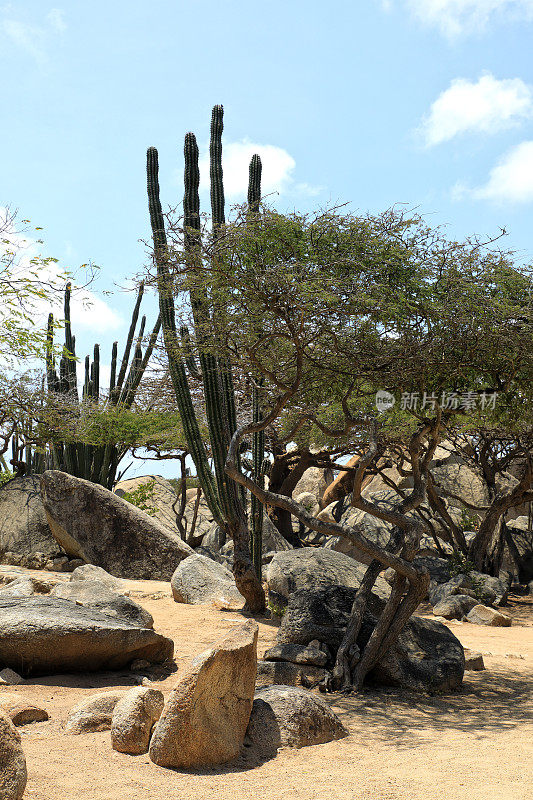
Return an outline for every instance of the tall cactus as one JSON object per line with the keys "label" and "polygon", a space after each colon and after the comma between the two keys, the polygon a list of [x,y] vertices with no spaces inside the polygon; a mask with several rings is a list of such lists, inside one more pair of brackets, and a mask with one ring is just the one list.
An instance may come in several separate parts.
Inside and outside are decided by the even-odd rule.
{"label": "tall cactus", "polygon": [[[46,361],[47,385],[49,394],[61,400],[63,406],[81,417],[83,407],[90,404],[97,405],[102,402],[109,408],[114,407],[131,408],[136,392],[153,351],[162,324],[159,316],[143,353],[141,343],[147,318],[142,318],[132,359],[130,359],[144,288],[142,284],[139,288],[123,355],[117,377],[118,343],[114,342],[112,347],[110,389],[107,399],[100,398],[100,347],[95,343],[92,363],[88,355],[85,360],[85,371],[81,404],[79,398],[77,384],[77,367],[74,337],[72,331],[70,300],[71,296],[71,283],[65,288],[64,315],[65,339],[58,377],[53,352],[54,317],[50,314],[48,319]],[[119,463],[127,450],[116,443],[95,445],[78,442],[60,441],[53,444],[51,450],[51,466],[112,489],[114,484]]]}
{"label": "tall cactus", "polygon": [[[236,585],[252,612],[261,612],[265,605],[264,592],[251,560],[249,536],[245,510],[238,487],[225,473],[225,461],[230,441],[236,427],[235,401],[230,364],[226,354],[220,351],[220,342],[214,340],[213,319],[216,309],[206,287],[195,277],[201,261],[198,147],[194,135],[188,132],[184,140],[184,203],[185,252],[188,269],[188,286],[201,375],[214,471],[213,475],[202,438],[187,378],[185,359],[190,360],[190,336],[182,332],[182,340],[186,343],[185,352],[180,346],[176,324],[172,280],[169,267],[169,256],[159,193],[157,150],[150,147],[147,156],[147,178],[149,207],[157,271],[159,300],[170,373],[186,439],[206,500],[217,523],[234,542],[234,560],[233,569]],[[212,113],[210,148],[211,203],[213,230],[215,240],[225,222],[222,159],[223,106],[215,106]]]}

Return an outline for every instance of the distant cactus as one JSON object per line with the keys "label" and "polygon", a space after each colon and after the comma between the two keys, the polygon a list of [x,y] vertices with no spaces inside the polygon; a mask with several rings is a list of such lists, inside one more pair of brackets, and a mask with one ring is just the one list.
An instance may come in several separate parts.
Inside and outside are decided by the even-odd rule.
{"label": "distant cactus", "polygon": [[[82,399],[80,403],[77,380],[77,364],[70,309],[71,287],[70,282],[65,289],[64,312],[64,327],[65,339],[58,375],[56,369],[53,344],[54,328],[54,319],[51,313],[48,318],[46,367],[48,392],[53,397],[62,400],[65,408],[74,409],[74,413],[81,416],[83,405],[88,403],[110,407],[131,408],[136,392],[154,348],[161,325],[159,316],[152,332],[144,354],[141,345],[146,319],[142,318],[132,360],[130,356],[144,290],[142,283],[138,291],[125,348],[117,377],[118,343],[114,342],[112,348],[110,386],[108,398],[101,398],[100,369],[100,349],[98,343],[94,347],[92,363],[89,356],[85,357]],[[118,444],[93,445],[80,442],[57,441],[52,444],[50,466],[112,489],[115,482],[119,463],[126,451]]]}

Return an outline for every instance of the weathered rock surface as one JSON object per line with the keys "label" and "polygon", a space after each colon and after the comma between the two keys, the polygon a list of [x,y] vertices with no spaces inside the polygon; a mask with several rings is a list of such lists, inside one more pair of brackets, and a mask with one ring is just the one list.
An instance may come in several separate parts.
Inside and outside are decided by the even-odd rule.
{"label": "weathered rock surface", "polygon": [[70,576],[70,582],[76,582],[97,581],[101,584],[104,584],[108,589],[122,594],[126,594],[126,585],[124,581],[112,575],[102,568],[93,564],[83,564],[73,570]]}
{"label": "weathered rock surface", "polygon": [[24,567],[36,552],[42,555],[43,564],[50,559],[57,558],[64,554],[53,536],[48,523],[41,498],[38,476],[26,476],[13,479],[0,488],[0,561],[4,560],[5,553],[18,556],[17,563]]}
{"label": "weathered rock surface", "polygon": [[0,586],[0,598],[12,598],[29,597],[35,595],[35,589],[31,580],[27,578],[20,578],[6,585]]}
{"label": "weathered rock surface", "polygon": [[333,480],[333,473],[329,470],[318,467],[310,467],[305,471],[293,490],[292,495],[295,498],[304,493],[309,493],[313,495],[315,499],[315,503],[319,503],[327,487]]}
{"label": "weathered rock surface", "polygon": [[153,628],[153,619],[151,614],[130,598],[111,590],[104,584],[97,580],[78,580],[71,582],[59,584],[50,591],[50,596],[70,601],[89,608],[94,609],[111,617],[127,621],[142,628]]}
{"label": "weathered rock surface", "polygon": [[256,694],[247,731],[247,745],[262,752],[270,750],[276,752],[281,746],[297,748],[324,743],[344,737],[349,733],[321,696],[299,687],[273,686],[259,690]]}
{"label": "weathered rock surface", "polygon": [[[436,621],[412,617],[402,632],[397,642],[368,675],[368,680],[381,684],[420,689],[447,690],[455,688],[461,683],[464,670],[464,653],[461,644],[446,626]],[[331,586],[323,590],[313,591],[300,590],[292,595],[278,631],[277,643],[295,643],[305,645],[315,639],[328,645],[335,654],[341,642],[350,613],[356,590],[352,588]],[[357,643],[361,649],[366,645],[375,624],[376,618],[383,606],[383,601],[375,597],[368,609]]]}
{"label": "weathered rock surface", "polygon": [[171,587],[174,600],[181,603],[198,604],[219,600],[223,600],[243,606],[244,600],[236,588],[233,575],[226,567],[203,555],[195,554],[186,558],[179,564],[171,578]]}
{"label": "weathered rock surface", "polygon": [[18,673],[9,668],[5,668],[0,671],[0,684],[5,685],[17,685],[21,683],[23,679]]}
{"label": "weathered rock surface", "polygon": [[511,571],[519,582],[524,583],[529,583],[533,578],[533,530],[529,525],[529,520],[527,516],[520,516],[506,524],[514,545],[514,549],[518,559],[518,564],[515,563],[515,559],[510,556],[508,552],[505,553],[505,560],[511,568]]}
{"label": "weathered rock surface", "polygon": [[20,694],[14,692],[2,691],[0,694],[0,707],[9,717],[15,726],[21,726],[35,722],[45,721],[49,719],[49,715],[46,710],[35,705],[27,698]]}
{"label": "weathered rock surface", "polygon": [[0,708],[0,799],[5,800],[21,800],[25,790],[27,778],[26,760],[22,748],[20,735],[7,715]]}
{"label": "weathered rock surface", "polygon": [[76,734],[106,730],[111,728],[113,712],[117,704],[127,693],[123,690],[118,691],[103,692],[92,695],[74,706],[69,713],[65,727],[65,733]]}
{"label": "weathered rock surface", "polygon": [[479,602],[477,599],[464,594],[454,594],[446,597],[433,607],[433,612],[435,616],[439,616],[449,620],[454,619],[462,620]]}
{"label": "weathered rock surface", "polygon": [[504,627],[512,626],[512,618],[499,612],[492,608],[479,604],[472,608],[466,618],[468,622],[475,624],[491,626]]}
{"label": "weathered rock surface", "polygon": [[252,706],[257,668],[257,645],[258,625],[251,620],[232,629],[226,638],[194,659],[190,666],[173,691],[154,730],[149,750],[150,758],[157,765],[180,768],[191,768],[224,763],[237,756],[242,745]]}
{"label": "weathered rock surface", "polygon": [[322,667],[326,666],[328,658],[325,652],[309,645],[305,646],[294,644],[278,644],[267,650],[264,654],[263,658],[267,661],[284,661],[291,662],[295,664],[304,664]]}
{"label": "weathered rock surface", "polygon": [[45,509],[50,526],[55,537],[69,555],[100,566],[114,574],[133,579],[156,579],[169,580],[178,563],[194,551],[181,538],[149,515],[102,487],[59,471],[45,471],[41,477],[41,492]]}
{"label": "weathered rock surface", "polygon": [[257,664],[257,670],[256,687],[262,687],[276,685],[314,687],[324,680],[326,672],[325,668],[304,664],[297,664],[286,661],[274,661],[260,660]]}
{"label": "weathered rock surface", "polygon": [[465,649],[465,671],[481,671],[485,669],[485,667],[482,654],[478,652]]}
{"label": "weathered rock surface", "polygon": [[475,571],[469,573],[454,575],[448,582],[439,584],[431,582],[429,593],[429,600],[434,606],[442,602],[445,598],[459,594],[470,595],[478,598],[478,602],[483,598],[484,602],[496,605],[503,605],[507,599],[509,586],[498,578]]}
{"label": "weathered rock surface", "polygon": [[[337,585],[358,588],[366,571],[367,567],[344,554],[323,548],[313,548],[309,547],[278,553],[272,560],[266,572],[269,594],[286,602],[292,593],[301,589],[314,590],[330,585]],[[374,593],[384,599],[388,597],[391,588],[380,576],[375,584]]]}
{"label": "weathered rock surface", "polygon": [[61,672],[115,669],[125,666],[135,659],[144,658],[152,662],[161,662],[173,656],[173,642],[148,628],[141,628],[124,620],[115,619],[98,611],[78,605],[72,602],[50,597],[35,596],[28,598],[0,600],[0,661],[26,676]]}
{"label": "weathered rock surface", "polygon": [[154,725],[160,717],[164,706],[164,698],[162,692],[153,688],[137,687],[126,692],[116,705],[113,712],[111,726],[111,739],[113,749],[118,751],[135,755],[147,753],[151,734]]}

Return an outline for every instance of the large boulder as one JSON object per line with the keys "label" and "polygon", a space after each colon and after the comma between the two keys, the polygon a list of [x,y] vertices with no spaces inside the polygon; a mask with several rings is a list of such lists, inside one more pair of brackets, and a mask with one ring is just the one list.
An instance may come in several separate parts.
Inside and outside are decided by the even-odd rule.
{"label": "large boulder", "polygon": [[[171,483],[160,475],[147,475],[121,481],[116,484],[114,491],[118,496],[127,499],[127,495],[136,495],[151,516],[177,535],[180,535],[176,520],[176,515],[180,508],[180,499]],[[203,497],[201,497],[195,522],[194,537],[200,537],[208,531],[213,522],[213,516]],[[187,532],[190,533],[196,497],[196,489],[187,491],[184,520],[187,524]],[[142,497],[139,496],[142,491]]]}
{"label": "large boulder", "polygon": [[8,560],[12,560],[13,555],[17,556],[16,563],[24,567],[38,554],[43,563],[64,555],[49,526],[41,498],[39,482],[39,477],[32,475],[13,479],[0,488],[0,561]]}
{"label": "large boulder", "polygon": [[533,578],[533,528],[530,527],[528,516],[520,516],[515,519],[507,523],[508,532],[512,538],[514,555],[517,558],[518,564],[508,551],[509,549],[507,544],[505,556],[505,562],[509,564],[511,573],[514,574],[517,580],[522,583],[529,583]]}
{"label": "large boulder", "polygon": [[110,574],[105,570],[100,567],[93,564],[84,564],[75,568],[68,579],[72,582],[78,582],[97,581],[101,584],[105,585],[109,590],[123,594],[127,594],[126,583],[122,580]]}
{"label": "large boulder", "polygon": [[59,471],[45,471],[41,477],[41,491],[48,520],[55,538],[69,554],[102,567],[113,574],[134,579],[154,579],[169,580],[177,565],[194,551],[179,536],[150,516],[103,487]]}
{"label": "large boulder", "polygon": [[[461,644],[446,626],[436,621],[412,617],[393,646],[367,676],[368,680],[381,684],[417,689],[448,690],[461,685],[464,669],[464,652]],[[331,586],[317,591],[300,590],[292,595],[278,631],[277,640],[279,644],[292,643],[306,645],[315,640],[325,644],[336,654],[343,637],[357,589],[339,586]],[[383,607],[383,601],[376,597],[369,605],[357,642],[362,651],[370,637],[380,611],[379,604]],[[334,655],[329,665],[333,666]]]}
{"label": "large boulder", "polygon": [[132,599],[110,589],[104,584],[96,580],[78,581],[58,584],[50,591],[50,596],[69,601],[98,611],[109,616],[126,621],[143,628],[153,628],[153,619],[150,613]]}
{"label": "large boulder", "polygon": [[348,733],[336,715],[321,696],[302,688],[275,685],[256,692],[247,732],[247,745],[263,755],[270,751],[273,756],[280,747],[300,748],[324,743],[345,737]]}
{"label": "large boulder", "polygon": [[[293,592],[303,589],[314,590],[331,584],[358,588],[367,569],[365,565],[342,553],[330,549],[306,547],[278,553],[273,558],[266,572],[269,593],[276,602],[286,603]],[[374,589],[374,594],[386,599],[390,593],[390,588],[383,578],[378,577]]]}
{"label": "large boulder", "polygon": [[312,494],[315,499],[315,504],[319,503],[327,487],[333,480],[333,474],[331,470],[318,467],[310,467],[305,471],[293,490],[292,495],[295,498],[305,493]]}
{"label": "large boulder", "polygon": [[233,575],[226,567],[203,555],[195,554],[183,560],[178,566],[171,579],[171,586],[173,598],[177,602],[191,604],[198,604],[215,601],[229,602],[242,605],[244,601],[242,596],[236,588]]}
{"label": "large boulder", "polygon": [[114,618],[95,610],[69,601],[51,597],[34,596],[27,598],[0,600],[0,663],[5,664],[25,676],[70,672],[117,669],[125,666],[135,659],[145,659],[151,662],[161,662],[173,657],[173,642],[148,628],[144,628],[122,619]]}
{"label": "large boulder", "polygon": [[111,728],[113,713],[117,704],[127,693],[123,690],[116,690],[107,692],[100,692],[89,696],[75,705],[69,712],[65,728],[65,733],[76,735],[84,733],[107,730]]}
{"label": "large boulder", "polygon": [[193,660],[190,666],[173,691],[154,730],[149,749],[150,759],[157,765],[185,769],[225,763],[238,755],[243,742],[252,707],[257,667],[257,644],[258,626],[252,619],[232,629],[222,641]]}
{"label": "large boulder", "polygon": [[432,477],[438,494],[445,499],[449,498],[450,506],[458,508],[460,511],[465,510],[469,515],[480,516],[476,512],[471,510],[470,506],[482,507],[488,505],[489,501],[488,488],[481,474],[477,471],[456,452],[446,454],[442,452],[443,458],[434,458],[430,466]]}
{"label": "large boulder", "polygon": [[466,616],[467,621],[474,624],[501,627],[509,627],[512,623],[512,618],[507,615],[501,613],[492,608],[480,604],[476,604]]}
{"label": "large boulder", "polygon": [[5,800],[21,800],[25,790],[27,779],[26,761],[22,748],[20,735],[7,715],[0,708],[0,799]]}
{"label": "large boulder", "polygon": [[433,611],[434,615],[449,620],[454,619],[461,620],[478,604],[478,600],[467,595],[459,593],[447,596],[433,607]]}
{"label": "large boulder", "polygon": [[161,691],[148,687],[135,687],[127,692],[118,702],[114,708],[111,724],[111,736],[112,746],[114,750],[135,755],[147,753],[151,734],[154,725],[160,717],[164,706],[164,698]]}

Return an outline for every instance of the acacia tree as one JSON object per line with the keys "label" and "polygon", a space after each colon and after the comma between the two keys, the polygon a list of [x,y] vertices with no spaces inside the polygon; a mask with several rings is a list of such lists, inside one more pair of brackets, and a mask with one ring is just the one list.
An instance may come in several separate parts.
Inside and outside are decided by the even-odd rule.
{"label": "acacia tree", "polygon": [[[372,560],[356,596],[334,671],[335,686],[359,689],[367,673],[395,640],[427,590],[429,575],[413,561],[426,525],[414,512],[426,499],[429,466],[438,443],[456,409],[446,407],[446,393],[530,392],[532,370],[530,277],[501,252],[484,249],[478,241],[450,242],[418,220],[393,212],[366,219],[329,211],[314,218],[293,214],[286,217],[266,210],[252,224],[241,217],[213,246],[217,251],[205,262],[216,267],[186,278],[209,284],[221,310],[215,322],[236,367],[251,376],[262,375],[262,405],[271,409],[262,421],[242,424],[233,435],[226,464],[227,473],[265,504],[286,510],[309,528],[327,536],[344,536]],[[306,426],[314,429],[317,441],[342,439],[364,452],[355,468],[351,504],[394,526],[387,549],[375,545],[354,528],[313,517],[303,506],[283,495],[263,488],[239,466],[238,454],[248,436],[276,424],[294,441]],[[366,472],[393,442],[399,443],[408,453],[414,489],[391,510],[364,499],[360,492]],[[396,571],[391,594],[362,653],[356,643],[372,586],[385,566]],[[373,401],[378,388],[397,394],[416,391],[427,401],[418,412],[404,411],[397,405],[385,415],[377,415]]]}

